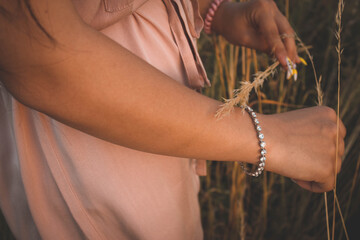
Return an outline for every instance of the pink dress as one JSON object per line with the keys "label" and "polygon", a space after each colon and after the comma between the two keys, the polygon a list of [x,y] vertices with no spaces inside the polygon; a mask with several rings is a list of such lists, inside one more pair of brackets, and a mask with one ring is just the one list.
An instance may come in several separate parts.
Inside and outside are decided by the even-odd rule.
{"label": "pink dress", "polygon": [[[204,174],[204,161],[156,155],[137,151],[109,143],[69,127],[19,103],[0,84],[0,206],[9,225],[17,239],[110,239],[188,240],[203,238],[198,200],[199,182],[199,175]],[[196,49],[195,39],[199,36],[202,26],[202,20],[197,10],[198,6],[196,0],[73,0],[75,6],[84,21],[131,51],[175,80],[197,90],[208,83],[207,78]]]}

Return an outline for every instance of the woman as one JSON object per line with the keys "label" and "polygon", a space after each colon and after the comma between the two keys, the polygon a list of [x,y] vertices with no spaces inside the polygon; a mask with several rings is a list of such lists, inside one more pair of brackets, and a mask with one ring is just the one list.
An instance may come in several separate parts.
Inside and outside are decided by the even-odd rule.
{"label": "woman", "polygon": [[[198,174],[204,174],[204,161],[193,159],[205,159],[254,163],[258,161],[259,146],[251,118],[237,109],[228,117],[218,122],[213,116],[221,103],[201,95],[191,89],[198,89],[209,83],[196,50],[195,38],[199,36],[204,18],[212,1],[162,0],[26,0],[15,2],[1,0],[0,66],[2,83],[0,108],[1,170],[1,208],[15,236],[21,239],[202,239],[202,233],[197,195],[199,187]],[[335,162],[335,156],[343,155],[345,128],[341,125],[338,152],[335,147],[336,137],[336,114],[329,108],[317,107],[280,114],[258,116],[267,142],[266,169],[294,179],[301,187],[316,192],[330,191],[334,184],[334,173],[340,170],[341,161]],[[232,42],[272,53],[286,68],[286,56],[298,63],[294,40],[290,38],[281,39],[280,35],[291,36],[294,32],[271,0],[255,0],[248,3],[223,2],[216,11],[211,23],[211,30],[222,35]]]}

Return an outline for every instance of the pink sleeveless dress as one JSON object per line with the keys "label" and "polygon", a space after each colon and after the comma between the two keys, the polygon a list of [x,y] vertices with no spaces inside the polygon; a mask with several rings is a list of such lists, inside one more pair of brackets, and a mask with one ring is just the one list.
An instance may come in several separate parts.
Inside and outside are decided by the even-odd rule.
{"label": "pink sleeveless dress", "polygon": [[[203,238],[198,200],[199,176],[205,173],[204,161],[156,155],[137,151],[109,143],[62,124],[49,117],[19,103],[0,84],[0,206],[9,225],[17,239],[113,239],[186,240]],[[131,51],[175,80],[195,89],[199,89],[209,83],[197,52],[195,39],[199,36],[202,26],[202,20],[199,14],[197,0],[73,0],[75,6],[84,21]]]}

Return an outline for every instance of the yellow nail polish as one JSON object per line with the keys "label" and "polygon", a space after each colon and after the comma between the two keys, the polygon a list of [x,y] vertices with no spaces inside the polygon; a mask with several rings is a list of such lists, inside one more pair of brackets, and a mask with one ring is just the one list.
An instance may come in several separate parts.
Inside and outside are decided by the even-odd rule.
{"label": "yellow nail polish", "polygon": [[290,71],[288,69],[287,74],[287,75],[286,79],[289,80],[290,79],[292,75]]}
{"label": "yellow nail polish", "polygon": [[299,58],[302,64],[303,63],[306,67],[308,64],[307,63],[303,58],[299,57]]}
{"label": "yellow nail polish", "polygon": [[298,73],[296,69],[294,69],[294,74],[293,75],[294,81],[296,81],[298,77]]}

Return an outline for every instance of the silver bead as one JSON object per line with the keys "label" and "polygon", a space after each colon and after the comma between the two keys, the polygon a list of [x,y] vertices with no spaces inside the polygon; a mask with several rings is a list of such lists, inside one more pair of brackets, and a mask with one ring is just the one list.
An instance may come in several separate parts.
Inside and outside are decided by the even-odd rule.
{"label": "silver bead", "polygon": [[260,140],[263,140],[264,138],[264,136],[261,132],[258,136]]}
{"label": "silver bead", "polygon": [[249,169],[245,168],[243,164],[243,163],[240,162],[240,165],[245,173],[250,176],[257,177],[262,174],[263,170],[264,170],[266,158],[265,155],[267,153],[265,149],[266,144],[264,140],[263,142],[264,136],[263,132],[262,134],[261,132],[262,128],[261,128],[259,120],[257,119],[257,115],[253,110],[252,108],[246,105],[244,106],[242,106],[249,114],[252,119],[256,129],[258,135],[259,143],[259,144],[261,148],[260,154],[261,152],[260,161],[260,162],[255,172],[250,172]]}

